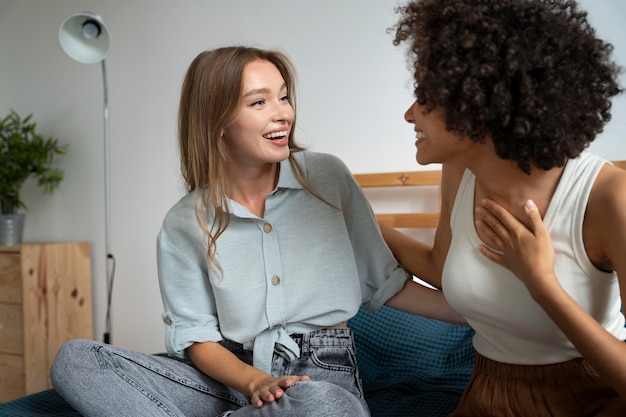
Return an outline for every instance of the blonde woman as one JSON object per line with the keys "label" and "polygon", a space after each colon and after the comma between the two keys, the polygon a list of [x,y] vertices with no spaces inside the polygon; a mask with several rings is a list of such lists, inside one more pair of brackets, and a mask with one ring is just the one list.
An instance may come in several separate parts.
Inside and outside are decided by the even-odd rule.
{"label": "blonde woman", "polygon": [[345,165],[335,157],[305,151],[295,143],[295,74],[287,57],[282,53],[246,47],[228,47],[202,53],[192,62],[183,84],[179,115],[179,131],[182,173],[189,191],[167,214],[158,238],[158,264],[167,350],[173,358],[154,357],[88,341],[75,341],[64,346],[51,369],[55,388],[84,415],[181,416],[369,416],[359,378],[352,334],[346,323],[363,304],[374,310],[385,304],[415,313],[451,321],[463,321],[447,304],[439,291],[430,290],[411,281],[386,247],[367,201]]}

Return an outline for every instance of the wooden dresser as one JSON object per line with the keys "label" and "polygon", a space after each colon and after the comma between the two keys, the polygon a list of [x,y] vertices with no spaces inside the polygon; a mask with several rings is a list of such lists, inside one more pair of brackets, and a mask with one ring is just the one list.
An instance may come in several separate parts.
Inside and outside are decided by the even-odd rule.
{"label": "wooden dresser", "polygon": [[51,388],[49,369],[59,347],[66,341],[76,338],[93,339],[90,242],[69,242],[65,243],[36,243],[10,247],[0,247],[0,402]]}

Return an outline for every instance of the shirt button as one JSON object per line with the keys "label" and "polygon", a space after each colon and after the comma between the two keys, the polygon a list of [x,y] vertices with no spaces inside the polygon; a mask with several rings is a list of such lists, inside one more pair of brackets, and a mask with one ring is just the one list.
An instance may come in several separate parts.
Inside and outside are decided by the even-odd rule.
{"label": "shirt button", "polygon": [[272,230],[272,226],[270,224],[266,223],[264,225],[264,230],[266,233],[270,233]]}
{"label": "shirt button", "polygon": [[170,325],[172,324],[172,320],[169,316],[165,316],[163,320],[166,325]]}
{"label": "shirt button", "polygon": [[280,278],[278,276],[274,275],[271,280],[272,284],[274,285],[278,285],[280,282]]}

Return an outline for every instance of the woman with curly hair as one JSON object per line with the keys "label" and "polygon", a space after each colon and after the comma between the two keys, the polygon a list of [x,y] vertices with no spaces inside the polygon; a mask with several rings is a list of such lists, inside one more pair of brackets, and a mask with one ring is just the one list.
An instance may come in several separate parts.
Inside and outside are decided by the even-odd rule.
{"label": "woman with curly hair", "polygon": [[453,416],[625,416],[626,412],[626,334],[621,300],[626,300],[626,172],[585,150],[610,119],[611,98],[622,92],[616,81],[620,69],[611,61],[612,46],[597,38],[584,13],[574,1],[510,0],[416,0],[397,10],[402,15],[395,28],[395,46],[406,42],[413,67],[416,99],[404,116],[414,126],[419,164],[443,163],[441,216],[432,248],[382,224],[384,236],[398,259],[414,274],[442,289],[449,302],[476,331],[474,342],[477,353],[475,371]]}

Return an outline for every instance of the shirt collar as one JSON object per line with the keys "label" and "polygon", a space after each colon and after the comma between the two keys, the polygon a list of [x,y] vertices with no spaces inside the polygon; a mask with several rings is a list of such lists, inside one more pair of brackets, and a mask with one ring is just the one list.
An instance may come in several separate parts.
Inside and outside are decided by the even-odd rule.
{"label": "shirt collar", "polygon": [[[296,177],[290,165],[289,159],[286,159],[280,162],[280,168],[279,179],[276,187],[271,194],[273,194],[282,189],[305,189]],[[244,218],[255,217],[244,207],[235,201],[229,198],[228,201],[230,213],[233,215]],[[292,155],[296,160],[301,168],[305,173],[306,169],[304,156],[304,152],[292,152]]]}
{"label": "shirt collar", "polygon": [[[289,159],[284,159],[280,164],[280,169],[279,178],[276,190],[281,189],[289,188],[296,189],[303,189],[303,186],[300,184],[293,171],[290,164]],[[305,163],[302,152],[292,152],[291,156],[292,155],[296,160],[302,169],[305,170]]]}

